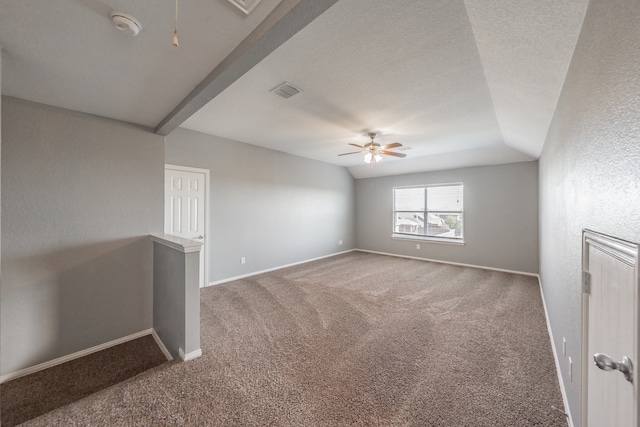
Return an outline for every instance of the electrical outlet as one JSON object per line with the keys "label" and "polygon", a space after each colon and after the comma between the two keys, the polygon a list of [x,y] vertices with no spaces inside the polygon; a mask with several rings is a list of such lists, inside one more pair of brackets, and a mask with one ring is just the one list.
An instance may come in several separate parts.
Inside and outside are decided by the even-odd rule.
{"label": "electrical outlet", "polygon": [[416,244],[416,249],[420,249],[420,244]]}
{"label": "electrical outlet", "polygon": [[245,257],[241,257],[240,259],[240,263],[243,264],[245,264],[246,260]]}
{"label": "electrical outlet", "polygon": [[343,244],[343,240],[339,240],[338,243],[338,245],[342,245]]}
{"label": "electrical outlet", "polygon": [[562,341],[562,346],[563,344],[562,350],[562,354],[565,358],[566,356],[566,340],[563,336]]}

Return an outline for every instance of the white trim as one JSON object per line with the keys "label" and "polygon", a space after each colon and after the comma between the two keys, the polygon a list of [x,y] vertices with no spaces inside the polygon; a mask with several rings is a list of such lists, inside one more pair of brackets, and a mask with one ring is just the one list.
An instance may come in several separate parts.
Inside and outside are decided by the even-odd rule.
{"label": "white trim", "polygon": [[229,2],[235,6],[247,15],[249,15],[253,10],[260,2],[262,0],[254,0],[253,3],[250,3],[248,8],[244,6],[245,2],[241,2],[238,0],[229,0]]}
{"label": "white trim", "polygon": [[[627,241],[608,235],[587,229],[583,229],[582,236],[582,273],[590,273],[590,246],[632,267],[634,272],[634,287],[640,286],[640,244]],[[581,306],[582,321],[581,325],[582,341],[581,356],[582,360],[581,381],[581,421],[584,426],[589,426],[588,414],[589,402],[588,394],[589,380],[589,368],[593,360],[589,351],[590,323],[590,305],[593,304],[590,297],[591,291],[585,291],[583,282],[581,294],[582,308]],[[634,293],[633,310],[633,334],[635,338],[640,323],[638,294],[636,289]],[[640,414],[640,406],[636,401],[633,410],[633,425],[637,425]],[[634,370],[632,379],[635,397],[637,390],[638,372]],[[634,350],[637,358],[639,353],[638,342],[634,340]]]}
{"label": "white trim", "polygon": [[638,244],[632,243],[586,229],[583,232],[583,239],[592,246],[593,246],[622,261],[633,267],[636,264],[638,256]]}
{"label": "white trim", "polygon": [[467,267],[501,272],[517,274],[534,277],[538,277],[538,274],[534,273],[511,270],[490,267],[468,264],[454,262],[411,256],[401,255],[389,253],[359,249],[355,249],[353,250],[364,252],[377,254],[396,257],[406,258],[445,264]]}
{"label": "white trim", "polygon": [[207,286],[213,286],[237,280],[257,275],[282,269],[318,260],[335,256],[351,252],[357,249],[352,249],[344,251],[315,258],[293,263],[272,268],[258,271],[242,275],[224,279],[209,283]]}
{"label": "white trim", "polygon": [[192,360],[202,356],[202,352],[200,348],[187,354],[185,354],[183,349],[179,347],[179,356],[184,362]]}
{"label": "white trim", "polygon": [[117,345],[143,337],[152,334],[153,329],[148,329],[114,340],[80,351],[55,359],[36,365],[3,375],[0,378],[0,383],[1,383],[41,371],[67,362],[76,359],[113,347]]}
{"label": "white trim", "polygon": [[201,173],[205,175],[205,192],[204,190],[205,198],[205,225],[204,236],[205,236],[203,249],[204,269],[204,277],[203,282],[206,287],[209,279],[209,263],[208,256],[211,252],[209,235],[211,230],[210,225],[210,170],[208,169],[198,168],[178,165],[170,164],[165,164],[165,170],[167,169],[197,173]]}
{"label": "white trim", "polygon": [[572,427],[574,426],[571,414],[566,390],[562,376],[560,366],[560,362],[554,340],[550,321],[543,289],[541,281],[541,277],[537,275],[545,316],[547,328],[551,343],[557,375],[562,397],[563,400],[564,410],[567,416],[568,427]]}
{"label": "white trim", "polygon": [[198,168],[186,166],[170,164],[165,164],[165,169],[167,168],[175,170],[190,172],[199,173],[203,173],[207,175],[209,174],[209,169]]}
{"label": "white trim", "polygon": [[160,349],[167,359],[168,361],[172,361],[173,359],[172,355],[170,353],[156,332],[155,329],[152,329],[151,332],[153,338]]}
{"label": "white trim", "polygon": [[443,244],[464,246],[465,244],[464,240],[462,239],[455,240],[442,238],[421,236],[412,237],[407,235],[396,234],[392,234],[391,239],[401,241],[408,241],[422,243],[430,243]]}

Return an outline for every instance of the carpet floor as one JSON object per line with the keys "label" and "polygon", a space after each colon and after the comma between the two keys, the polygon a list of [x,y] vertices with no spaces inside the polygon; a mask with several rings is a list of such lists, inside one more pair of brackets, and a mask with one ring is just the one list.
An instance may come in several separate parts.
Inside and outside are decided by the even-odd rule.
{"label": "carpet floor", "polygon": [[551,406],[563,407],[537,279],[520,275],[358,252],[352,252],[203,289],[201,295],[201,344],[203,356],[192,361],[164,363],[123,382],[26,422],[25,426],[436,426],[567,426],[566,419]]}
{"label": "carpet floor", "polygon": [[135,376],[145,371],[168,361],[157,345],[151,335],[148,335],[32,374],[9,381],[0,385],[1,423],[3,427],[11,427],[46,413],[52,410],[69,404]]}

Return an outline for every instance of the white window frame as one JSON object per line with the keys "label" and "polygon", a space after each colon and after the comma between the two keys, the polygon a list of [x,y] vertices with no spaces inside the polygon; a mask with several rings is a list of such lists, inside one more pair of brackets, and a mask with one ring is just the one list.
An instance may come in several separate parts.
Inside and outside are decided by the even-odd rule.
{"label": "white window frame", "polygon": [[[461,181],[454,183],[444,183],[393,187],[392,192],[392,238],[399,240],[406,240],[432,242],[454,244],[464,244],[464,185]],[[423,212],[424,216],[428,218],[428,213],[443,214],[460,214],[461,223],[461,237],[444,237],[423,235],[395,232],[397,212]],[[427,192],[427,188],[440,187],[451,187],[454,186],[462,186],[462,209],[458,211],[441,211],[429,210]],[[406,189],[419,188],[424,189],[425,193],[425,204],[424,211],[396,211],[395,194],[396,190]],[[425,227],[426,233],[429,227]]]}

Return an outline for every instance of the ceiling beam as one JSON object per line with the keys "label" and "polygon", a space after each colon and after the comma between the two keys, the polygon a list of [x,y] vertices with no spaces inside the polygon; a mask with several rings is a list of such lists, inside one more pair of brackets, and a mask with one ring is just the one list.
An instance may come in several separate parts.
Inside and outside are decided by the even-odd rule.
{"label": "ceiling beam", "polygon": [[155,133],[166,136],[256,65],[339,0],[282,0],[270,14],[201,82],[156,126]]}

